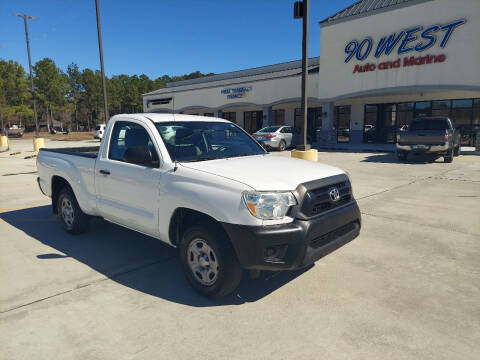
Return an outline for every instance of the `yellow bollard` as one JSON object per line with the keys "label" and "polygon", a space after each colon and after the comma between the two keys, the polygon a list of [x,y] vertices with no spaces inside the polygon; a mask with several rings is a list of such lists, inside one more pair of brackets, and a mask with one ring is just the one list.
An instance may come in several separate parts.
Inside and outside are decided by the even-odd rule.
{"label": "yellow bollard", "polygon": [[291,153],[291,157],[316,162],[318,161],[318,151],[315,149],[311,149],[306,151],[292,150]]}
{"label": "yellow bollard", "polygon": [[0,136],[0,147],[8,147],[8,138],[9,137],[1,135],[3,136]]}
{"label": "yellow bollard", "polygon": [[33,140],[34,152],[38,153],[39,149],[44,147],[44,138],[34,138]]}

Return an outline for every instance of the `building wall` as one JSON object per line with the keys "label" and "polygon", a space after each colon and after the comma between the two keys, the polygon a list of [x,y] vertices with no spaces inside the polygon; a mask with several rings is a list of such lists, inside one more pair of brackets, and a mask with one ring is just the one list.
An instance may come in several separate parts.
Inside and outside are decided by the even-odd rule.
{"label": "building wall", "polygon": [[[262,79],[258,81],[244,82],[229,85],[215,86],[211,86],[207,84],[200,84],[197,89],[179,87],[175,87],[164,89],[160,92],[150,95],[144,95],[144,111],[148,112],[167,111],[199,113],[199,111],[212,112],[215,110],[223,110],[234,106],[241,107],[256,106],[262,108],[268,106],[275,106],[276,104],[292,102],[293,99],[298,100],[300,96],[301,80],[301,75],[290,76],[270,79]],[[308,85],[308,92],[311,97],[315,98],[318,94],[318,73],[310,74]],[[173,99],[171,103],[167,105],[153,105],[147,106],[147,101],[164,97],[172,97]],[[223,91],[237,88],[246,88],[250,90],[242,92],[242,97],[234,98],[230,98]]]}
{"label": "building wall", "polygon": [[[480,51],[479,41],[480,37],[480,0],[432,0],[356,19],[322,27],[321,32],[321,56],[319,98],[326,100],[334,100],[341,97],[373,90],[379,91],[402,87],[407,89],[418,86],[480,87],[480,71],[479,67]],[[435,25],[444,25],[460,19],[465,19],[466,23],[455,28],[444,48],[439,47],[445,32],[439,31],[425,35],[436,35],[436,43],[428,49],[420,52],[414,51],[398,54],[403,37],[390,54],[375,58],[375,51],[382,37],[418,26],[423,26],[423,29],[411,35],[420,38],[423,30]],[[378,70],[379,64],[388,61],[394,62],[399,59],[402,66],[405,57],[415,56],[438,55],[446,55],[445,62]],[[345,48],[353,39],[359,43],[369,37],[373,43],[371,53],[362,61],[354,57],[345,64],[346,53]],[[373,71],[354,73],[355,65],[374,64],[377,68]],[[428,39],[418,39],[406,44],[406,48],[419,42],[429,43]],[[369,44],[365,43],[364,51]]]}

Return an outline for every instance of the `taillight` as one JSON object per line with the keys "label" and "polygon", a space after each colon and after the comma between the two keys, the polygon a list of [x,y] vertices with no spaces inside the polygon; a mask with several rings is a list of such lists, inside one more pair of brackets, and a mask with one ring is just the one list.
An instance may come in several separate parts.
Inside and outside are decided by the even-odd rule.
{"label": "taillight", "polygon": [[449,142],[450,141],[452,137],[450,133],[447,132],[449,131],[446,131],[445,136],[444,138],[445,142]]}
{"label": "taillight", "polygon": [[400,134],[397,134],[396,137],[397,143],[401,142],[400,141]]}
{"label": "taillight", "polygon": [[100,129],[99,134],[102,134],[102,130],[101,131]]}
{"label": "taillight", "polygon": [[265,138],[267,139],[271,139],[276,137],[276,135],[266,135]]}

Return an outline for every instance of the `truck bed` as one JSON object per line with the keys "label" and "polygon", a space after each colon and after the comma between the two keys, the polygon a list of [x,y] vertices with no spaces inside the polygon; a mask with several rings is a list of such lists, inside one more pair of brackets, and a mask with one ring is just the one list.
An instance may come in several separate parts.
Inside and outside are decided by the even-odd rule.
{"label": "truck bed", "polygon": [[61,148],[41,148],[40,151],[52,152],[64,154],[77,156],[89,158],[97,158],[97,157],[99,150],[99,146],[93,146],[91,147],[83,147]]}

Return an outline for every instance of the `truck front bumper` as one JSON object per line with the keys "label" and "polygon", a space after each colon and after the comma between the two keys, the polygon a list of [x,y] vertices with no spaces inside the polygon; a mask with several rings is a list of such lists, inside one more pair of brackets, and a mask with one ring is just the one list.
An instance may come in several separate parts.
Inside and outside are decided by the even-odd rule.
{"label": "truck front bumper", "polygon": [[449,148],[449,144],[447,143],[443,145],[402,145],[397,143],[396,147],[398,151],[402,151],[418,153],[445,153],[447,152]]}
{"label": "truck front bumper", "polygon": [[361,228],[361,216],[357,203],[354,201],[349,204],[308,220],[295,219],[292,223],[266,226],[250,226],[222,223],[223,227],[230,238],[237,254],[241,266],[246,269],[257,270],[291,270],[305,267],[311,264],[349,242],[358,236]]}

